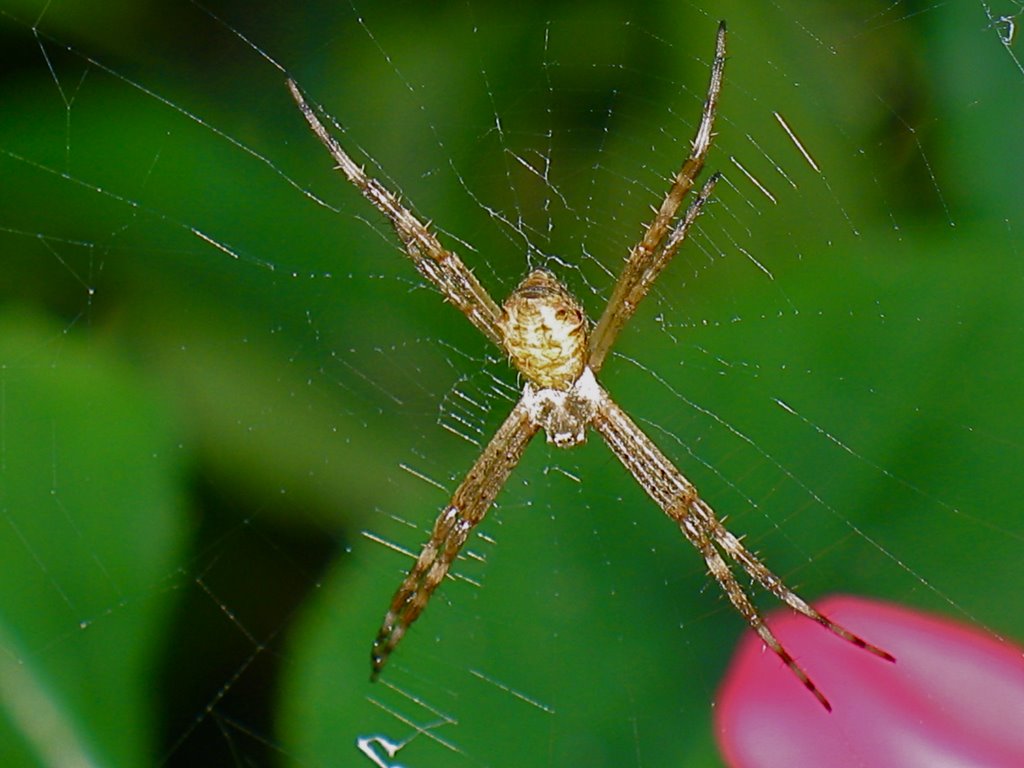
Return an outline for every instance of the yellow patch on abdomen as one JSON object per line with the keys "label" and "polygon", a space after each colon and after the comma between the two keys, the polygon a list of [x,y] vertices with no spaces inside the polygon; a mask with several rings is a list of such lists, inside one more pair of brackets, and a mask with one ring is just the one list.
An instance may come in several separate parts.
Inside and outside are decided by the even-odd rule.
{"label": "yellow patch on abdomen", "polygon": [[535,270],[528,275],[504,303],[501,324],[505,347],[513,363],[519,371],[538,387],[568,390],[582,374],[586,362],[587,322],[584,311],[555,276],[545,270]]}

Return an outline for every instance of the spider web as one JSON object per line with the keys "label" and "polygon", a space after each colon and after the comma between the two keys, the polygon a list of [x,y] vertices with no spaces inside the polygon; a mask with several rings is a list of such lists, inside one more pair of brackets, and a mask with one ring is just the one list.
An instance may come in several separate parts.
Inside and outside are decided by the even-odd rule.
{"label": "spider web", "polygon": [[710,168],[724,171],[713,203],[618,343],[601,376],[605,386],[772,568],[811,601],[836,590],[874,596],[968,620],[1000,637],[1024,637],[1020,543],[1022,232],[1019,141],[1024,85],[1017,2],[847,4],[679,3],[503,6],[474,0],[441,8],[352,1],[285,10],[230,3],[103,6],[6,1],[0,7],[4,70],[0,139],[0,538],[5,566],[0,586],[0,737],[10,764],[113,765],[715,765],[710,719],[716,685],[745,626],[707,579],[701,560],[596,439],[569,453],[535,442],[456,568],[374,686],[368,683],[368,647],[389,599],[440,508],[518,396],[516,377],[472,327],[419,280],[377,214],[341,179],[288,98],[285,72],[336,119],[344,146],[438,229],[499,301],[536,265],[556,270],[596,318],[625,256],[689,147],[705,90],[717,19],[729,20],[729,60]]}

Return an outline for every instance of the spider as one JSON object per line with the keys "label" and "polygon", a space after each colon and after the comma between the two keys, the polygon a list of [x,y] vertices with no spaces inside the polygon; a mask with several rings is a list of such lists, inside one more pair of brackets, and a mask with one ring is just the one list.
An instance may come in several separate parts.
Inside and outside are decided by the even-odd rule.
{"label": "spider", "polygon": [[726,25],[719,23],[709,86],[692,148],[638,244],[631,250],[603,314],[592,328],[581,306],[557,277],[545,269],[533,269],[500,307],[461,259],[443,246],[429,228],[401,203],[400,198],[358,166],[326,129],[293,80],[286,82],[304,118],[347,179],[387,218],[417,270],[505,354],[525,382],[520,399],[440,513],[427,543],[395,594],[371,649],[371,681],[377,678],[395,648],[443,580],[474,527],[481,522],[537,431],[544,430],[548,442],[563,449],[584,443],[588,427],[593,428],[651,498],[679,526],[684,537],[700,552],[713,576],[741,616],[828,711],[832,705],[775,636],[732,571],[727,557],[759,584],[792,608],[845,640],[891,662],[894,657],[827,618],[792,591],[729,531],[696,489],[599,384],[596,379],[617,336],[668,262],[673,258],[708,201],[721,174],[711,174],[679,219],[676,213],[701,172],[713,138],[713,127],[725,64]]}

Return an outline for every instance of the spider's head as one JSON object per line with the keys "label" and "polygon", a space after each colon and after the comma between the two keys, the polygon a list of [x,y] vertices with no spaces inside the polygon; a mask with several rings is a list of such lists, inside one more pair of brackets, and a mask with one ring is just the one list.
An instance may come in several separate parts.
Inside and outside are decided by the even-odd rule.
{"label": "spider's head", "polygon": [[506,349],[515,367],[537,387],[566,391],[575,383],[585,369],[587,344],[587,321],[584,311],[561,282],[550,272],[538,269],[530,273],[520,284],[504,303],[501,324]]}

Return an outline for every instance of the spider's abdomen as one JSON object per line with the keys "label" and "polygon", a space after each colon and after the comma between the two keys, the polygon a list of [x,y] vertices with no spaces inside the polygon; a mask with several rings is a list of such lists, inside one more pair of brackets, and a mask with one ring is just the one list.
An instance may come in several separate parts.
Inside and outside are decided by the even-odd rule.
{"label": "spider's abdomen", "polygon": [[505,347],[517,369],[538,387],[567,391],[582,374],[586,363],[587,337],[587,320],[582,308],[554,275],[545,270],[534,270],[522,282],[504,303],[501,324]]}

